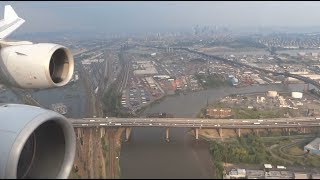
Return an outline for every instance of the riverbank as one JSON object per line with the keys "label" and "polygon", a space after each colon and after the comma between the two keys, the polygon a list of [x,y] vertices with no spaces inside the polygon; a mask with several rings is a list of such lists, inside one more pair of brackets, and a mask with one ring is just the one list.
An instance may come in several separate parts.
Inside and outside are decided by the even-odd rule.
{"label": "riverbank", "polygon": [[176,94],[171,94],[173,95],[166,95],[159,98],[153,101],[147,105],[142,107],[136,111],[136,116],[140,117],[142,116],[144,111],[149,108],[152,108],[155,104],[159,104],[160,103],[167,98],[176,96],[180,96]]}
{"label": "riverbank", "polygon": [[[213,164],[214,159],[209,153],[210,143],[204,140],[196,141],[193,132],[188,133],[189,129],[185,128],[170,128],[170,142],[165,142],[165,128],[140,128],[132,128],[130,140],[122,143],[121,148],[120,164],[121,170],[121,178],[208,178],[213,178],[215,175]],[[195,92],[167,97],[158,102],[148,106],[141,112],[141,116],[160,112],[173,115],[175,117],[196,117],[197,113],[209,103],[213,103],[220,99],[231,94],[242,93],[256,93],[254,92],[264,93],[269,90],[275,90],[279,92],[303,90],[304,86],[294,85],[285,86],[277,84],[236,88],[234,87],[222,87]],[[229,134],[226,130],[223,137],[227,138],[228,134],[232,135],[237,133],[230,131]],[[218,135],[214,138],[221,139]],[[202,133],[203,129],[199,131]]]}
{"label": "riverbank", "polygon": [[263,169],[262,164],[282,165],[287,167],[286,171],[310,173],[319,173],[320,163],[320,157],[315,155],[309,154],[303,151],[303,146],[307,144],[314,139],[318,135],[312,134],[304,135],[282,136],[262,137],[251,134],[247,134],[241,137],[225,139],[224,141],[210,141],[210,151],[212,155],[212,158],[216,160],[215,165],[215,171],[217,175],[216,178],[221,178],[232,169],[250,169],[254,170],[259,169]]}

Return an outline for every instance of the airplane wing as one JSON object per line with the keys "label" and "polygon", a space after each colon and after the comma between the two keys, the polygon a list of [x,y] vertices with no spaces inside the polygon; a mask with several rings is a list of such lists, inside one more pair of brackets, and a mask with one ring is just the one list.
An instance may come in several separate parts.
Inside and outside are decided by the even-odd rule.
{"label": "airplane wing", "polygon": [[[47,109],[28,105],[5,103],[0,103],[0,179],[67,179],[72,169],[76,153],[76,140],[75,131],[70,121],[58,113]],[[0,83],[12,87],[32,89],[59,87],[66,85],[72,79],[74,68],[74,63],[73,56],[70,50],[62,45],[50,43],[34,43],[26,41],[6,41],[5,38],[25,22],[23,19],[19,18],[13,9],[10,5],[6,5],[4,12],[4,19],[0,21]]]}
{"label": "airplane wing", "polygon": [[19,27],[26,21],[18,16],[10,5],[6,5],[4,11],[4,19],[0,20],[0,39],[4,39],[5,38],[9,35]]}

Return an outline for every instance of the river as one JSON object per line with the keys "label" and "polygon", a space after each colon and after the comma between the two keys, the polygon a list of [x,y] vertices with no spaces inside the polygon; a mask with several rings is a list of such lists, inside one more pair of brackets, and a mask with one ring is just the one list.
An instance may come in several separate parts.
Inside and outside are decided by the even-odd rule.
{"label": "river", "polygon": [[[120,158],[121,178],[209,178],[214,178],[213,164],[209,152],[209,144],[203,140],[196,141],[193,136],[186,132],[190,130],[186,128],[170,128],[170,143],[165,142],[165,128],[141,128],[132,128],[131,137],[129,141],[122,144]],[[269,90],[275,90],[280,92],[303,91],[304,84],[298,84],[286,86],[280,84],[276,85],[255,86],[240,88],[226,87],[215,89],[206,90],[185,95],[175,96],[168,97],[159,103],[149,107],[145,110],[143,114],[152,113],[164,112],[172,114],[176,117],[195,117],[202,107],[206,106],[207,102],[212,103],[230,94],[237,93],[242,93],[265,92]]]}

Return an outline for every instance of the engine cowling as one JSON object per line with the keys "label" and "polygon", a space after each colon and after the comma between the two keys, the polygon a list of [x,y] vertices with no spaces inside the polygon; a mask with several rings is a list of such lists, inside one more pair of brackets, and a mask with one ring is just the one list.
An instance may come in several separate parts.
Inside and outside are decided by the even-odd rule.
{"label": "engine cowling", "polygon": [[0,179],[23,178],[28,178],[37,179],[48,178],[53,179],[68,178],[70,172],[73,166],[74,157],[75,157],[76,143],[74,130],[72,124],[63,116],[55,112],[38,107],[18,104],[0,104],[0,143]]}
{"label": "engine cowling", "polygon": [[36,44],[14,45],[1,48],[0,55],[0,66],[1,70],[0,79],[1,77],[0,83],[22,88],[43,88],[58,87],[66,85],[71,79],[73,74],[74,68],[74,61],[73,56],[69,49],[63,46],[57,44],[47,43],[40,43]]}

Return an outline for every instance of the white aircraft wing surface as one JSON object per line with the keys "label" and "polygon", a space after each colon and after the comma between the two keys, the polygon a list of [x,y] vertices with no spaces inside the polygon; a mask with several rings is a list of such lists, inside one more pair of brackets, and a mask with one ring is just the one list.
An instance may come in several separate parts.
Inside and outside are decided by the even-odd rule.
{"label": "white aircraft wing surface", "polygon": [[19,27],[26,21],[18,16],[10,5],[6,5],[5,7],[4,14],[4,19],[0,20],[0,39],[4,39],[5,38],[9,35]]}

